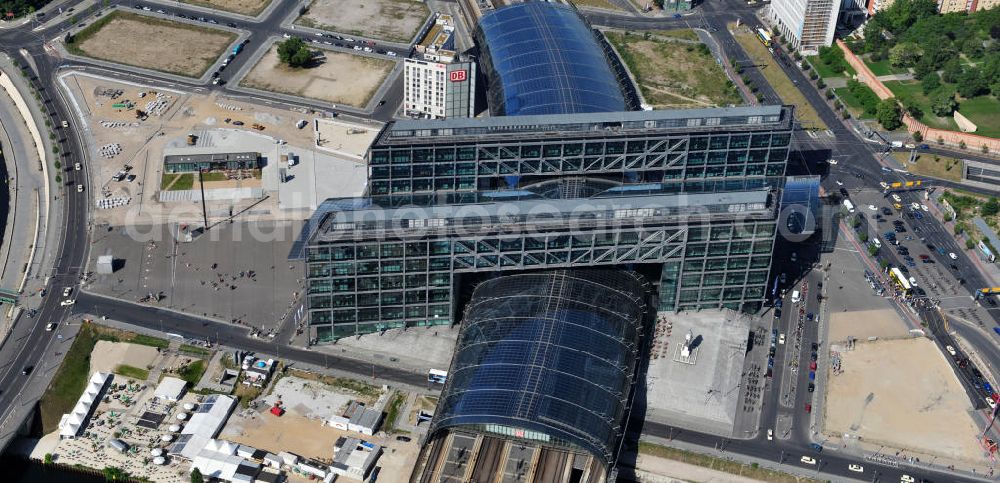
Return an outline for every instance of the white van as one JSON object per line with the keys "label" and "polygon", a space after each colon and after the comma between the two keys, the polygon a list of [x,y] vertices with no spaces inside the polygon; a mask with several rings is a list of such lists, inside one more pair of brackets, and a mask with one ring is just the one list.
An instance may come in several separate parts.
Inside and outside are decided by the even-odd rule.
{"label": "white van", "polygon": [[882,246],[882,245],[881,241],[877,238],[872,238],[872,244],[877,248],[881,248]]}
{"label": "white van", "polygon": [[800,293],[798,290],[794,290],[792,294],[792,303],[798,303],[800,300]]}

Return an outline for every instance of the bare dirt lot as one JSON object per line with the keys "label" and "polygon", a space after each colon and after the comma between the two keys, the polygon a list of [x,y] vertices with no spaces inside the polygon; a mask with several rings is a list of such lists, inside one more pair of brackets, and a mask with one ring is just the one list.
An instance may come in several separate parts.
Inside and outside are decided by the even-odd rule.
{"label": "bare dirt lot", "polygon": [[365,106],[393,68],[395,62],[330,51],[324,51],[326,60],[313,67],[296,69],[281,64],[277,55],[276,47],[272,47],[243,80],[240,85],[247,87],[329,101],[333,103],[361,107]]}
{"label": "bare dirt lot", "polygon": [[298,18],[295,23],[300,25],[342,33],[395,42],[407,42],[413,38],[430,13],[428,7],[422,2],[406,0],[313,0],[306,14]]}
{"label": "bare dirt lot", "polygon": [[[66,45],[71,53],[128,65],[190,77],[200,77],[238,36],[233,33],[116,10],[77,34],[73,43]],[[148,39],[157,39],[153,43]]]}
{"label": "bare dirt lot", "polygon": [[181,0],[182,2],[200,6],[232,12],[250,16],[257,16],[270,5],[271,0]]}
{"label": "bare dirt lot", "polygon": [[699,42],[684,41],[671,37],[628,35],[618,32],[606,32],[606,37],[620,54],[635,78],[646,102],[655,107],[693,107],[720,106],[742,103],[741,99],[735,88],[706,46]]}
{"label": "bare dirt lot", "polygon": [[915,453],[968,462],[983,462],[983,453],[976,439],[978,431],[970,412],[972,407],[957,379],[944,357],[930,340],[923,338],[857,343],[855,350],[841,353],[842,373],[829,375],[829,386],[827,390],[824,432],[834,439],[846,434],[861,440],[866,445],[884,445],[901,450],[909,454]]}

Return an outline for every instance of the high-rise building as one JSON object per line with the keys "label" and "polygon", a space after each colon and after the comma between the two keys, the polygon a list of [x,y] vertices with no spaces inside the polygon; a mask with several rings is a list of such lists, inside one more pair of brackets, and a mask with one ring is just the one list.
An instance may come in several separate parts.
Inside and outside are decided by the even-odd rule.
{"label": "high-rise building", "polygon": [[778,31],[792,42],[794,48],[806,55],[815,55],[821,47],[829,46],[832,44],[839,12],[841,7],[841,0],[774,0],[769,7],[769,16],[773,20]]}
{"label": "high-rise building", "polygon": [[385,126],[369,152],[371,198],[329,201],[314,214],[301,244],[307,267],[308,308],[313,339],[325,341],[397,327],[455,323],[462,282],[481,274],[556,268],[630,266],[647,268],[659,287],[659,310],[710,308],[752,309],[764,300],[777,222],[778,190],[783,186],[792,126],[792,108],[777,106],[732,108],[395,122]]}
{"label": "high-rise building", "polygon": [[470,61],[459,61],[460,57],[454,47],[454,19],[449,15],[437,14],[435,21],[425,34],[423,39],[415,45],[415,58],[404,59],[404,113],[409,116],[433,118],[475,117],[475,96],[476,64]]}

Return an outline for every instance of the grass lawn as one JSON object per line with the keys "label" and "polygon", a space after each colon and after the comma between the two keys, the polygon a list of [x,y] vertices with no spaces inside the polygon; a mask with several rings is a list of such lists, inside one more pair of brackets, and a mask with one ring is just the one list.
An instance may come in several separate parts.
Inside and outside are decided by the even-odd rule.
{"label": "grass lawn", "polygon": [[164,173],[161,182],[161,190],[169,191],[184,190],[188,190],[193,189],[194,183],[194,175],[191,173],[170,174]]}
{"label": "grass lawn", "polygon": [[864,119],[864,109],[857,97],[846,87],[832,89],[846,106],[851,115],[855,118]]}
{"label": "grass lawn", "polygon": [[621,11],[622,9],[609,1],[605,0],[571,0],[571,3],[579,7],[591,7],[604,9],[617,11]]}
{"label": "grass lawn", "polygon": [[653,37],[645,39],[643,35],[632,35],[619,32],[605,32],[605,36],[618,52],[636,80],[646,103],[655,107],[665,108],[723,106],[733,104],[742,104],[742,100],[733,84],[729,81],[722,67],[718,65],[708,48],[702,44],[691,44]]}
{"label": "grass lawn", "polygon": [[775,483],[804,483],[819,482],[820,480],[797,476],[768,469],[760,468],[755,466],[722,459],[689,451],[667,447],[646,442],[639,441],[639,453],[686,463],[732,474],[760,481],[765,481]]}
{"label": "grass lawn", "polygon": [[833,70],[830,66],[822,61],[818,55],[806,57],[817,73],[820,77],[826,80],[827,79],[838,77],[848,77],[853,76],[856,72],[854,68],[849,65],[847,67],[847,74]]}
{"label": "grass lawn", "polygon": [[211,355],[211,351],[202,347],[191,345],[185,344],[180,345],[178,350],[183,353],[198,356],[207,356]]}
{"label": "grass lawn", "polygon": [[670,29],[668,30],[652,30],[648,33],[659,36],[694,41],[700,41],[698,35],[691,29]]}
{"label": "grass lawn", "polygon": [[993,96],[981,96],[974,98],[960,101],[959,112],[973,122],[977,124],[978,128],[975,134],[996,138],[1000,138],[1000,100]]}
{"label": "grass lawn", "polygon": [[405,395],[397,391],[390,402],[386,407],[386,413],[385,422],[382,429],[388,433],[393,433],[395,429],[395,425],[397,420],[400,415],[400,411],[405,400]]}
{"label": "grass lawn", "polygon": [[42,432],[47,434],[57,429],[58,424],[63,414],[70,412],[83,392],[90,377],[90,356],[96,343],[100,337],[92,324],[84,323],[66,354],[65,358],[40,401]]}
{"label": "grass lawn", "polygon": [[883,83],[905,106],[909,100],[919,106],[923,113],[919,120],[928,126],[948,130],[958,130],[958,126],[951,117],[940,117],[934,116],[930,109],[930,101],[928,97],[923,94],[920,81],[888,81]]}
{"label": "grass lawn", "polygon": [[784,103],[795,105],[795,113],[805,129],[827,129],[827,127],[811,104],[807,101],[803,95],[776,63],[773,57],[754,35],[738,29],[734,35],[743,49],[759,67],[760,71]]}
{"label": "grass lawn", "polygon": [[915,163],[909,163],[910,156],[910,152],[895,152],[891,155],[909,170],[909,172],[919,175],[954,181],[961,181],[962,165],[962,161],[951,157],[937,155],[926,153],[918,155]]}
{"label": "grass lawn", "polygon": [[902,69],[891,66],[888,60],[885,60],[877,62],[872,62],[866,58],[865,63],[872,71],[877,76],[881,76],[895,74],[901,74],[910,72],[906,69]]}
{"label": "grass lawn", "polygon": [[114,372],[121,375],[135,379],[141,382],[146,380],[149,375],[149,371],[145,369],[135,367],[129,365],[121,364],[116,367]]}
{"label": "grass lawn", "polygon": [[197,360],[179,369],[178,376],[193,386],[199,382],[206,369],[207,365],[204,360]]}
{"label": "grass lawn", "polygon": [[202,179],[204,182],[219,181],[227,181],[226,173],[214,172],[202,173]]}

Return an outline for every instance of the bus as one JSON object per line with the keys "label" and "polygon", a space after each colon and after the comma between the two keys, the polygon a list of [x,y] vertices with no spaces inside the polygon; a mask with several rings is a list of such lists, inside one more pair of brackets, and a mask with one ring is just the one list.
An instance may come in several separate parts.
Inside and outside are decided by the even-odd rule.
{"label": "bus", "polygon": [[757,28],[756,32],[758,40],[766,47],[771,47],[772,38],[770,33],[762,28]]}
{"label": "bus", "polygon": [[911,286],[906,276],[900,271],[898,267],[892,267],[889,272],[890,278],[895,282],[897,286],[905,295],[909,295],[911,290]]}
{"label": "bus", "polygon": [[428,383],[432,383],[443,384],[446,382],[448,373],[446,371],[435,369],[430,369],[428,373]]}

